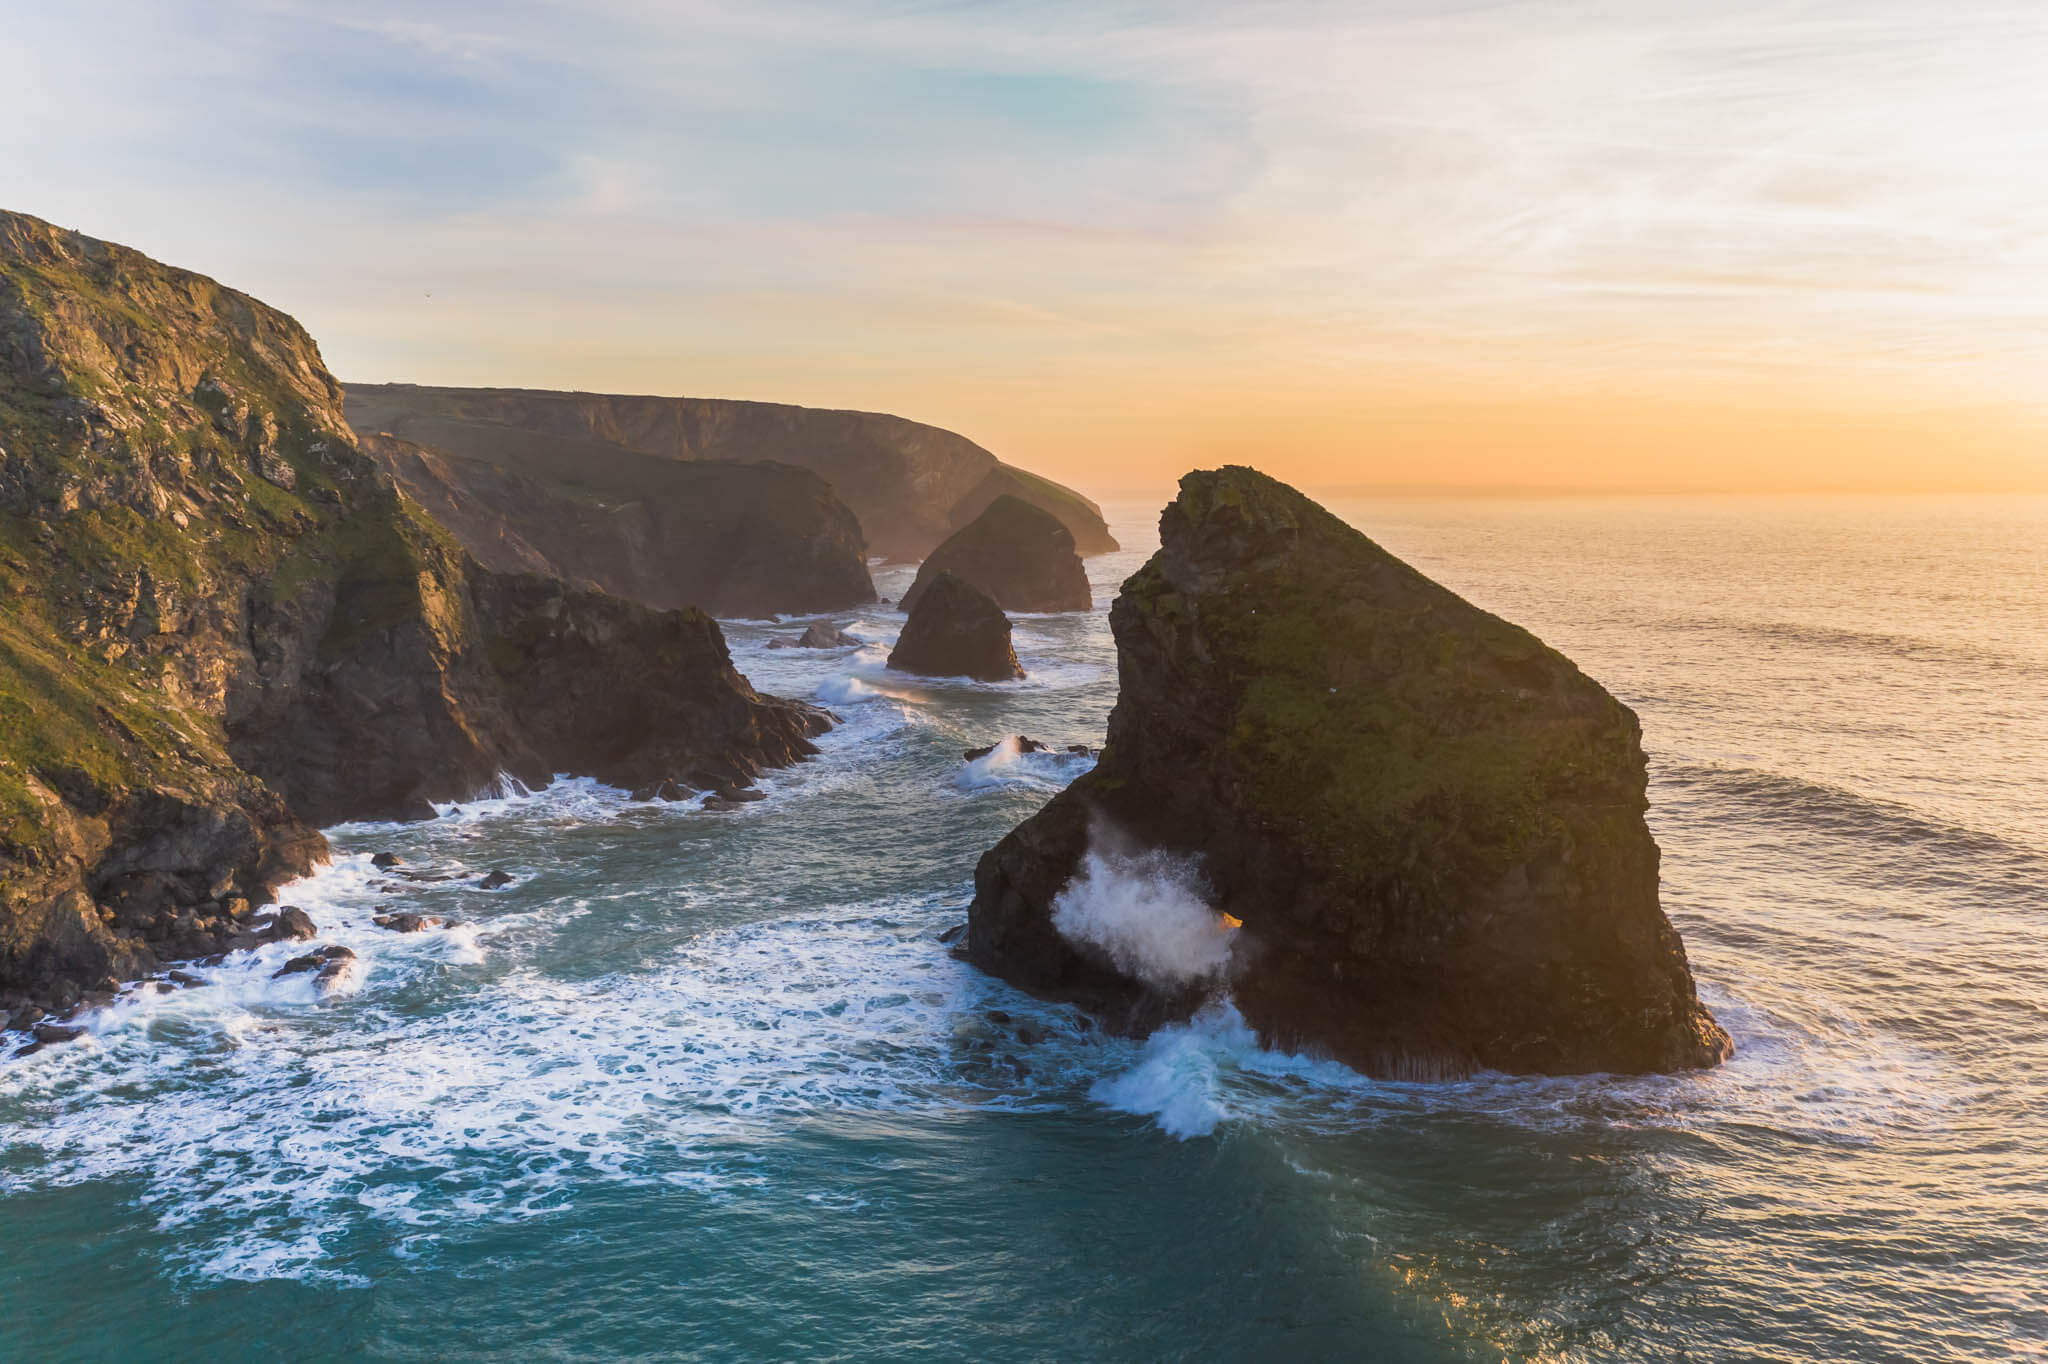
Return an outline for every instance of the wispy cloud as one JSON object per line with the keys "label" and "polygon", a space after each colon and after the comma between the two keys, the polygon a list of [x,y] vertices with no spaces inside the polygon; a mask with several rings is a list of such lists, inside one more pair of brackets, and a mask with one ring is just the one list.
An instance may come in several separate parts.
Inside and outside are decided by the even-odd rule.
{"label": "wispy cloud", "polygon": [[[224,275],[301,313],[345,375],[646,386],[899,406],[1001,367],[1073,389],[1148,386],[1147,404],[1230,385],[1584,387],[1758,384],[2048,407],[2048,13],[2038,3],[1816,0],[1295,3],[841,0],[313,4],[77,0],[63,8],[14,5],[0,57],[0,199]],[[999,428],[1003,410],[963,397],[956,410]]]}

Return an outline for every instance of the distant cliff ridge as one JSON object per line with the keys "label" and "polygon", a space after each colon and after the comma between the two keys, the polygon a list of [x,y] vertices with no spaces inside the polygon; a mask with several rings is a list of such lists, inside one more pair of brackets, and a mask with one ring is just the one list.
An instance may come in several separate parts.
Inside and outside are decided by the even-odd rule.
{"label": "distant cliff ridge", "polygon": [[775,462],[799,466],[822,476],[858,517],[869,551],[897,559],[918,559],[1006,492],[1052,512],[1073,532],[1079,552],[1092,555],[1117,549],[1096,504],[1075,491],[1008,465],[984,448],[950,431],[886,414],[718,399],[630,396],[514,389],[469,389],[390,384],[349,385],[346,414],[359,430],[384,432],[453,456],[513,466],[523,473],[615,460],[623,452],[678,461]]}

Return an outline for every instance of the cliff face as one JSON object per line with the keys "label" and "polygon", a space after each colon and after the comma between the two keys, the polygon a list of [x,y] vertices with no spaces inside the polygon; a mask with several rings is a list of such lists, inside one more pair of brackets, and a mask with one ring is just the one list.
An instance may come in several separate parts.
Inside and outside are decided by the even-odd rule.
{"label": "cliff face", "polygon": [[615,449],[587,449],[571,460],[540,458],[522,443],[501,449],[490,460],[449,454],[386,435],[365,433],[360,446],[486,567],[505,572],[534,572],[593,584],[606,592],[660,608],[695,606],[718,615],[739,616],[836,611],[875,600],[859,522],[819,475],[790,465],[717,461],[686,463]]}
{"label": "cliff face", "polygon": [[1093,848],[1126,845],[1198,858],[1214,910],[1241,921],[1229,948],[1228,987],[1246,1017],[1270,1043],[1323,1050],[1371,1074],[1419,1077],[1490,1067],[1513,1072],[1656,1071],[1717,1064],[1729,1041],[1697,999],[1681,942],[1658,905],[1658,851],[1645,825],[1646,770],[1635,716],[1554,650],[1424,578],[1296,492],[1246,468],[1191,474],[1161,520],[1162,550],[1127,582],[1112,611],[1122,685],[1100,764],[982,857],[968,943],[977,963],[1028,988],[1078,999],[1138,1027],[1189,1007],[1092,942],[1071,942],[1055,923],[1055,903]]}
{"label": "cliff face", "polygon": [[1117,549],[1095,504],[1076,492],[1007,465],[977,444],[949,431],[885,414],[724,400],[628,396],[505,389],[466,389],[366,384],[349,386],[347,414],[359,430],[384,432],[459,457],[562,471],[629,453],[677,461],[777,462],[813,470],[855,511],[870,551],[896,559],[918,559],[1006,491],[1043,507],[1066,523],[1084,555]]}
{"label": "cliff face", "polygon": [[1004,494],[994,499],[974,520],[941,543],[923,563],[900,605],[909,614],[938,573],[951,573],[983,590],[1005,611],[1050,612],[1088,610],[1093,602],[1085,570],[1068,529],[1048,512],[1015,496]]}
{"label": "cliff face", "polygon": [[[292,319],[215,282],[25,216],[0,212],[0,994],[23,990],[55,1003],[147,968],[155,958],[199,955],[237,935],[249,907],[326,855],[315,821],[421,813],[425,800],[465,797],[497,774],[729,764],[743,770],[799,757],[823,720],[811,709],[758,697],[731,668],[714,623],[694,613],[659,613],[568,587],[488,574],[360,452],[314,343]],[[613,729],[624,707],[641,707],[642,730]]]}

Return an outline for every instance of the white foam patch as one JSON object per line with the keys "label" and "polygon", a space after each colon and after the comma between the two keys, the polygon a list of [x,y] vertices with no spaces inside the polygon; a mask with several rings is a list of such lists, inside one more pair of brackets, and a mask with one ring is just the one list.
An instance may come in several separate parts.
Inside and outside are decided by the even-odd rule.
{"label": "white foam patch", "polygon": [[[361,953],[362,991],[355,999],[321,998],[307,975],[270,979],[278,961],[308,944],[275,944],[208,971],[209,987],[137,999],[100,1014],[94,1044],[51,1049],[27,1063],[0,1067],[0,1148],[15,1156],[0,1174],[0,1195],[37,1185],[138,1178],[162,1229],[182,1231],[182,1268],[211,1278],[320,1277],[339,1237],[365,1218],[430,1234],[448,1222],[545,1214],[590,1181],[667,1182],[732,1196],[759,1181],[748,1149],[761,1132],[827,1112],[1052,1107],[1078,1096],[1115,1042],[1076,1028],[1068,1011],[1040,1009],[954,960],[935,941],[945,906],[856,907],[706,933],[648,972],[570,983],[518,968],[448,996],[439,1014],[393,1008],[393,995],[429,971],[450,969],[482,951],[471,933],[399,935],[369,927],[359,901],[377,874],[358,855],[292,889],[333,940]],[[980,1016],[994,999],[1044,1035],[1029,1046]]]}
{"label": "white foam patch", "polygon": [[977,791],[1006,787],[1023,786],[1055,791],[1063,788],[1094,765],[1094,755],[1055,751],[1023,752],[1015,735],[998,742],[987,755],[967,761],[954,778],[954,783],[960,790]]}
{"label": "white foam patch", "polygon": [[1128,854],[1092,846],[1080,869],[1054,900],[1052,918],[1055,928],[1071,942],[1093,946],[1105,952],[1120,971],[1158,988],[1174,989],[1221,977],[1228,964],[1235,928],[1207,903],[1198,867],[1191,859],[1156,850]]}

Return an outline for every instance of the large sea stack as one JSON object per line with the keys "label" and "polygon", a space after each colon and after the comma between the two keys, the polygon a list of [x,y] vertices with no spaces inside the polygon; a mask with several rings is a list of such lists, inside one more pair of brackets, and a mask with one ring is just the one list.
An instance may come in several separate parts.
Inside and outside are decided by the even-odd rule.
{"label": "large sea stack", "polygon": [[1090,939],[1070,941],[1055,924],[1055,904],[1093,849],[1154,858],[1183,855],[1197,864],[1219,927],[1235,918],[1225,981],[1240,1011],[1269,1044],[1326,1053],[1376,1076],[1452,1076],[1480,1068],[1543,1073],[1669,1071],[1717,1064],[1730,1041],[1698,1000],[1681,941],[1658,904],[1658,850],[1645,824],[1646,774],[1637,717],[1558,652],[1435,584],[1294,490],[1248,468],[1190,473],[1161,518],[1161,549],[1124,587],[1111,612],[1122,682],[1100,763],[980,859],[968,941],[974,961],[1037,993],[1076,999],[1137,1027],[1190,1007],[1200,992],[1166,990]]}
{"label": "large sea stack", "polygon": [[384,432],[455,458],[517,463],[528,476],[551,478],[640,456],[672,461],[772,462],[810,470],[856,513],[870,552],[899,560],[918,560],[1002,495],[1014,495],[1049,511],[1069,528],[1084,555],[1116,550],[1098,506],[1073,490],[1001,462],[993,453],[957,433],[892,415],[730,400],[522,390],[350,384],[347,395],[348,418],[363,432]]}
{"label": "large sea stack", "polygon": [[950,572],[986,592],[1003,611],[1038,612],[1086,611],[1093,605],[1089,583],[1071,531],[1050,512],[1007,493],[994,499],[974,520],[940,544],[924,562],[900,604],[905,613],[912,611],[930,583],[940,572]]}
{"label": "large sea stack", "polygon": [[509,771],[536,785],[563,770],[637,782],[657,775],[725,780],[802,757],[826,720],[814,708],[757,695],[732,668],[715,622],[695,611],[661,612],[548,579],[486,572],[361,452],[314,342],[291,318],[213,281],[23,215],[0,213],[0,997],[19,992],[53,1004],[243,936],[238,919],[326,856],[319,822],[429,814],[429,801],[468,797]]}

